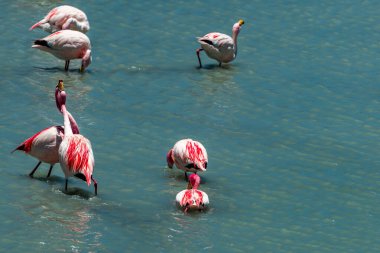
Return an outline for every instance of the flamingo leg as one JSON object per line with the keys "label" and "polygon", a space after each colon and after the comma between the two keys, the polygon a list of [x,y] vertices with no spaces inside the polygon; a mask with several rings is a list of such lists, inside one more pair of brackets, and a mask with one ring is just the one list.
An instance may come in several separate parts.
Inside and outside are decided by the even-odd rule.
{"label": "flamingo leg", "polygon": [[188,181],[188,176],[186,170],[185,173],[185,180]]}
{"label": "flamingo leg", "polygon": [[196,53],[198,58],[199,64],[199,68],[203,68],[202,67],[200,56],[200,51],[203,51],[205,49],[200,48],[196,50]]}
{"label": "flamingo leg", "polygon": [[53,169],[53,165],[50,165],[49,171],[47,175],[47,178],[49,178],[52,170]]}
{"label": "flamingo leg", "polygon": [[37,165],[35,167],[29,174],[30,177],[34,177],[33,176],[38,167],[40,166],[41,162],[40,160]]}
{"label": "flamingo leg", "polygon": [[222,63],[223,62],[219,62],[219,67],[221,67]]}
{"label": "flamingo leg", "polygon": [[91,179],[93,182],[94,183],[95,195],[97,195],[97,182],[93,177],[92,175],[91,178]]}
{"label": "flamingo leg", "polygon": [[65,186],[65,191],[67,191],[68,179],[66,179]]}
{"label": "flamingo leg", "polygon": [[70,60],[66,60],[65,65],[65,71],[68,71],[69,68]]}

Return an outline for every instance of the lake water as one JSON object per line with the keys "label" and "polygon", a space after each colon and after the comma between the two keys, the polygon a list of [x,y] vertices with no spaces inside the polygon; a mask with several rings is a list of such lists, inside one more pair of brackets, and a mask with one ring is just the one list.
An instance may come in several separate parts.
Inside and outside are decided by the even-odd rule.
{"label": "lake water", "polygon": [[[380,252],[380,171],[380,118],[379,114],[380,98],[380,26],[378,13],[380,2],[373,1],[57,1],[1,1],[0,82],[0,156],[0,233],[1,252],[333,252]],[[65,81],[68,109],[77,120],[82,134],[91,140],[96,160],[94,176],[99,181],[99,196],[93,197],[93,188],[74,178],[69,179],[69,191],[64,193],[64,175],[57,163],[50,178],[45,178],[49,165],[43,164],[32,179],[27,176],[38,161],[20,152],[10,153],[23,140],[48,126],[64,123],[55,106],[54,89],[58,79]],[[78,72],[80,61],[72,61],[69,72],[63,72],[64,62],[48,54],[31,48],[33,40],[47,36],[42,30],[28,31],[29,27],[41,18],[52,8],[63,3],[73,5],[85,11],[90,21],[93,61],[84,75]],[[166,153],[177,140],[188,137],[201,141],[209,153],[208,170],[201,174],[202,182],[200,189],[209,194],[211,208],[206,212],[185,214],[175,206],[175,195],[187,186],[181,170],[166,168]],[[246,21],[239,35],[239,54],[235,61],[220,68],[216,62],[201,54],[205,68],[199,70],[195,51],[198,47],[195,37],[214,31],[230,34],[232,26],[239,18]]]}

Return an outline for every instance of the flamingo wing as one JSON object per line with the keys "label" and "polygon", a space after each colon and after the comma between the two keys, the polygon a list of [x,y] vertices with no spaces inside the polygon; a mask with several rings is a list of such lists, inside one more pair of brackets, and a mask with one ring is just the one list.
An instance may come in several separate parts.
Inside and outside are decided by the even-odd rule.
{"label": "flamingo wing", "polygon": [[218,49],[222,47],[227,44],[232,44],[233,46],[233,42],[231,37],[225,34],[217,32],[213,32],[213,33],[206,34],[205,36],[198,38],[198,42],[202,45],[213,47],[216,49]]}
{"label": "flamingo wing", "polygon": [[54,33],[41,39],[35,41],[32,47],[37,48],[50,53],[59,58],[64,60],[68,60],[82,58],[86,51],[86,50],[91,48],[90,42],[87,36],[82,33],[77,31],[67,30],[62,30]]}
{"label": "flamingo wing", "polygon": [[59,158],[61,166],[64,170],[66,177],[79,173],[84,175],[86,179],[87,184],[90,185],[91,181],[91,176],[93,172],[93,168],[95,163],[91,145],[90,141],[81,135],[79,134],[75,134],[67,137],[66,135],[59,148]]}

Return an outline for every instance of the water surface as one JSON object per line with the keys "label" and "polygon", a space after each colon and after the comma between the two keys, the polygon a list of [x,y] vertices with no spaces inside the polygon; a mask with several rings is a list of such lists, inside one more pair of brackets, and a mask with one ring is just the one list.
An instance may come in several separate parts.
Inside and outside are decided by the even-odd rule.
{"label": "water surface", "polygon": [[[379,163],[379,77],[380,29],[378,18],[379,3],[372,1],[286,1],[205,1],[160,3],[156,1],[125,2],[71,1],[15,1],[0,4],[2,25],[0,98],[1,174],[0,182],[1,250],[10,252],[245,252],[379,252]],[[42,165],[33,180],[27,175],[38,161],[21,153],[9,153],[22,141],[43,128],[64,122],[54,103],[54,88],[59,78],[64,80],[68,96],[67,107],[77,120],[82,134],[92,141],[96,162],[94,175],[99,183],[99,197],[93,197],[93,188],[76,179],[70,179],[68,193],[64,192],[64,176],[59,166],[55,166],[51,178],[45,179],[49,165]],[[91,24],[90,37],[93,49],[93,62],[84,75],[78,72],[80,61],[72,61],[69,73],[63,72],[64,62],[31,48],[32,41],[47,35],[42,31],[28,31],[29,27],[56,5],[73,4],[86,12]],[[209,156],[209,169],[202,175],[201,189],[209,194],[211,205],[206,213],[185,214],[176,208],[174,201],[176,193],[186,187],[182,171],[166,168],[165,154],[177,140],[188,137],[201,141],[207,149]],[[232,63],[219,68],[216,62],[202,55],[205,69],[199,69],[195,51],[198,46],[195,38],[215,30],[230,34],[232,25],[240,18],[246,22],[239,36],[239,57]]]}

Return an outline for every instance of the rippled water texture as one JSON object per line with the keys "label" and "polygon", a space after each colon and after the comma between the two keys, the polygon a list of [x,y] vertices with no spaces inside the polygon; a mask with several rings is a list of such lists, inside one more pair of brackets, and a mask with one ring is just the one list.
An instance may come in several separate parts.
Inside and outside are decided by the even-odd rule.
{"label": "rippled water texture", "polygon": [[[1,21],[0,138],[0,193],[0,249],[5,252],[328,252],[380,252],[379,150],[379,106],[380,26],[378,12],[380,5],[377,1],[154,1],[46,1],[4,1],[0,3]],[[67,107],[77,120],[82,134],[91,140],[96,160],[94,176],[99,182],[99,196],[93,197],[93,188],[74,178],[69,179],[69,192],[64,192],[64,176],[59,165],[55,166],[50,179],[46,179],[49,165],[43,164],[32,179],[27,175],[38,161],[20,152],[10,153],[23,140],[40,130],[64,121],[54,105],[54,88],[58,79],[64,79],[67,95]],[[83,75],[78,72],[80,61],[72,61],[69,72],[63,72],[64,62],[48,54],[31,48],[32,41],[47,35],[41,30],[28,31],[29,27],[54,7],[62,4],[75,5],[86,12],[91,24],[89,35],[92,42],[93,62]],[[167,169],[165,154],[177,140],[187,137],[202,141],[209,154],[208,170],[201,174],[202,182],[200,188],[209,194],[210,206],[208,212],[185,214],[175,207],[175,195],[187,185],[181,171]],[[239,19],[244,19],[245,23],[238,38],[239,52],[235,61],[220,68],[202,53],[204,68],[199,70],[195,51],[198,47],[195,37],[214,31],[230,34],[232,26]]]}

